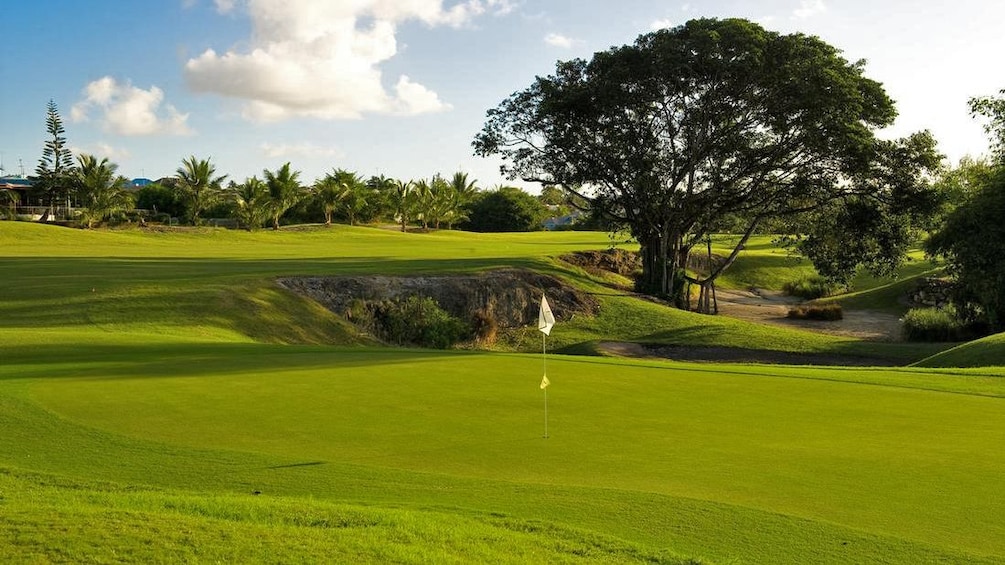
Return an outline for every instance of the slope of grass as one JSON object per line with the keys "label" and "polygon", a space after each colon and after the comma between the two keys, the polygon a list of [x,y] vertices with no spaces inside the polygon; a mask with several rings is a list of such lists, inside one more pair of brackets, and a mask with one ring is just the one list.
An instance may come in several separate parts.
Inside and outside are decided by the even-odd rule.
{"label": "slope of grass", "polygon": [[[807,332],[758,325],[722,317],[699,316],[634,299],[599,284],[582,271],[562,265],[547,257],[576,249],[608,247],[610,240],[602,233],[473,234],[446,232],[419,234],[340,226],[310,230],[248,233],[212,229],[163,233],[137,230],[95,232],[0,221],[0,272],[0,295],[4,296],[0,328],[13,330],[78,327],[113,332],[134,332],[275,343],[348,344],[366,342],[340,319],[315,304],[277,288],[272,278],[281,275],[328,275],[450,273],[505,267],[531,268],[560,276],[596,294],[604,304],[599,318],[574,320],[565,334],[556,338],[555,346],[588,352],[591,342],[614,339],[660,343],[732,346],[790,351],[829,352],[908,362],[926,358],[943,346],[868,343]],[[511,335],[507,347],[533,351],[538,348],[536,330]]]}
{"label": "slope of grass", "polygon": [[[542,562],[557,563],[691,563],[664,552],[648,551],[613,538],[534,521],[410,509],[373,508],[301,498],[225,494],[197,495],[121,488],[113,484],[78,481],[0,468],[0,491],[6,495],[3,501],[4,519],[0,524],[0,562],[64,561],[69,562],[381,562],[410,563],[453,562],[514,563]],[[59,531],[59,544],[52,544],[52,533]]]}
{"label": "slope of grass", "polygon": [[1000,333],[960,345],[917,362],[914,366],[923,367],[1005,367],[1005,333]]}

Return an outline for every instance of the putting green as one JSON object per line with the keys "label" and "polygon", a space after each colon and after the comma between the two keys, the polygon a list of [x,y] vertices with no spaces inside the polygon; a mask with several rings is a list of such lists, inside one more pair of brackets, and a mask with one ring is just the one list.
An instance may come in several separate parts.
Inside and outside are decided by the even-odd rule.
{"label": "putting green", "polygon": [[[985,377],[987,386],[962,383],[960,389],[927,390],[931,382],[961,378],[904,370],[690,366],[557,357],[550,360],[550,439],[543,439],[543,396],[538,388],[542,359],[532,355],[480,354],[227,345],[205,347],[156,359],[138,349],[135,363],[105,367],[83,376],[32,382],[29,398],[76,424],[137,439],[186,448],[257,453],[324,470],[329,463],[521,484],[603,488],[697,499],[786,515],[978,554],[1005,555],[1005,510],[997,477],[1005,465],[1005,413],[999,378]],[[668,541],[651,532],[636,532],[632,539]]]}

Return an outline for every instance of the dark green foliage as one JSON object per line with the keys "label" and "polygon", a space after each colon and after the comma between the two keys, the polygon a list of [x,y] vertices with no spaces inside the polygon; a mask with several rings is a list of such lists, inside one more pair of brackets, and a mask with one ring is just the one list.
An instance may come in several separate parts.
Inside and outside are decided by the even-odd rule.
{"label": "dark green foliage", "polygon": [[824,321],[835,321],[843,319],[843,313],[841,305],[836,303],[828,303],[826,304],[810,304],[797,306],[789,310],[787,317],[793,319],[813,320]]}
{"label": "dark green foliage", "polygon": [[135,194],[136,207],[143,210],[148,210],[151,214],[158,215],[166,214],[169,217],[179,217],[183,215],[184,211],[184,204],[178,199],[178,195],[173,188],[157,183],[152,183],[138,189]]}
{"label": "dark green foliage", "polygon": [[909,249],[917,240],[921,229],[929,227],[931,220],[943,206],[944,193],[927,180],[926,174],[938,169],[940,157],[935,149],[935,141],[927,131],[900,140],[876,142],[867,169],[853,177],[854,187],[852,193],[807,212],[802,225],[802,235],[789,240],[798,251],[811,260],[819,273],[829,280],[846,286],[862,267],[875,276],[890,276],[902,265]]}
{"label": "dark green foliage", "polygon": [[547,210],[537,198],[516,187],[501,187],[497,190],[481,193],[476,196],[470,207],[469,219],[463,224],[464,229],[480,232],[507,232],[536,231],[541,229],[541,223],[547,214]]}
{"label": "dark green foliage", "polygon": [[71,197],[76,185],[74,178],[74,170],[71,153],[67,145],[64,127],[55,102],[51,100],[47,103],[46,130],[50,137],[44,144],[43,154],[36,168],[35,172],[37,179],[31,192],[33,197],[49,208],[52,213],[57,206],[65,205]]}
{"label": "dark green foliage", "polygon": [[915,308],[908,311],[903,320],[902,332],[905,340],[915,342],[945,342],[964,341],[973,338],[973,333],[961,322],[954,309],[932,308]]}
{"label": "dark green foliage", "polygon": [[[477,155],[500,155],[510,177],[566,187],[576,187],[618,225],[628,228],[641,247],[643,261],[642,290],[683,302],[681,277],[691,249],[721,228],[725,215],[748,236],[765,219],[857,199],[884,198],[901,189],[890,184],[907,182],[906,193],[918,188],[910,149],[925,148],[912,141],[885,145],[875,139],[874,130],[891,124],[897,112],[880,84],[863,76],[863,62],[849,63],[838,50],[818,38],[799,34],[781,35],[742,19],[701,19],[639,37],[634,44],[596,53],[590,61],[580,59],[558,63],[554,75],[538,78],[528,89],[516,93],[488,113],[486,125],[474,142]],[[707,280],[715,280],[736,256],[732,254]],[[906,163],[913,166],[900,169],[893,165]]]}
{"label": "dark green foliage", "polygon": [[999,166],[984,186],[966,202],[949,215],[942,229],[932,235],[926,244],[927,253],[944,257],[947,264],[946,272],[957,282],[954,302],[964,322],[986,322],[994,332],[1005,329],[1005,254],[1002,249],[1005,238],[1005,223],[1003,215],[1005,208],[1005,167]]}
{"label": "dark green foliage", "polygon": [[820,276],[810,276],[801,278],[795,281],[786,282],[783,286],[783,291],[788,295],[802,298],[808,300],[812,300],[829,296],[836,293],[838,289],[837,285]]}
{"label": "dark green foliage", "polygon": [[351,321],[374,333],[385,342],[400,345],[409,345],[440,349],[446,349],[471,336],[471,329],[466,323],[442,310],[433,298],[412,295],[404,299],[386,300],[378,302],[370,302],[358,301],[350,306],[347,315]]}

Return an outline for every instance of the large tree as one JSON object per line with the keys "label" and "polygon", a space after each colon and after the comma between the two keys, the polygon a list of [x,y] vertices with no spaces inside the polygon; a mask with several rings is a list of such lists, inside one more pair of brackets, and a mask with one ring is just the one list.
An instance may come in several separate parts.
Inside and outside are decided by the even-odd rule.
{"label": "large tree", "polygon": [[1005,224],[1002,220],[1002,214],[1005,209],[1005,167],[999,165],[975,194],[949,214],[943,227],[928,240],[926,247],[930,254],[945,257],[947,270],[956,283],[956,293],[954,301],[962,318],[969,322],[984,322],[994,331],[1005,331],[1005,257],[1001,249],[1005,236]]}
{"label": "large tree", "polygon": [[[637,284],[642,291],[671,298],[684,306],[684,284],[689,280],[707,287],[728,267],[763,220],[779,215],[800,213],[851,200],[871,206],[879,197],[891,201],[899,192],[882,181],[897,182],[901,177],[873,178],[874,164],[888,148],[877,142],[873,130],[889,125],[896,115],[893,103],[879,84],[863,75],[864,62],[849,63],[838,50],[818,38],[800,34],[782,35],[741,19],[698,19],[675,28],[640,36],[634,44],[596,53],[590,61],[579,59],[558,63],[554,75],[537,78],[528,89],[515,93],[489,112],[485,126],[474,142],[476,155],[501,155],[503,172],[513,178],[559,186],[586,197],[617,225],[627,228],[642,247],[643,272]],[[743,234],[732,253],[701,279],[685,270],[688,254],[727,218],[742,220]],[[917,172],[921,164],[911,163],[907,175]],[[934,156],[933,145],[925,156]]]}
{"label": "large tree", "polygon": [[[69,199],[75,185],[73,160],[71,152],[68,147],[62,120],[55,102],[51,100],[47,103],[46,130],[49,136],[43,147],[43,154],[35,170],[37,179],[34,185],[33,191],[47,208],[46,216],[52,216],[60,205],[69,207]],[[43,217],[44,222],[48,217]]]}
{"label": "large tree", "polygon": [[179,192],[180,200],[185,204],[186,214],[190,222],[194,225],[199,224],[201,213],[218,201],[221,195],[221,185],[228,175],[216,176],[216,169],[209,159],[197,159],[194,155],[182,160],[182,166],[176,170],[176,188]]}

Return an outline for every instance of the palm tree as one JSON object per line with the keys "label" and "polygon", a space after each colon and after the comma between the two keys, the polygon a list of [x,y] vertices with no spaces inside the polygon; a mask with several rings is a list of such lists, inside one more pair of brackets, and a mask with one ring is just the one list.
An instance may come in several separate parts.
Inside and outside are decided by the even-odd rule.
{"label": "palm tree", "polygon": [[393,213],[395,221],[400,224],[402,233],[406,231],[407,224],[410,220],[415,210],[415,194],[413,181],[407,181],[393,180],[385,193],[389,206]]}
{"label": "palm tree", "polygon": [[330,226],[332,222],[332,214],[341,202],[345,195],[342,186],[334,173],[329,173],[322,178],[316,181],[312,189],[314,197],[321,206],[323,210],[325,218],[325,225]]}
{"label": "palm tree", "polygon": [[230,189],[230,194],[235,206],[234,216],[239,225],[243,226],[246,230],[251,231],[261,226],[269,215],[269,196],[264,183],[254,175],[241,184]]}
{"label": "palm tree", "polygon": [[336,181],[341,188],[342,196],[340,203],[348,218],[350,225],[354,225],[356,216],[365,208],[371,196],[372,191],[357,173],[338,168],[334,173]]}
{"label": "palm tree", "polygon": [[463,206],[469,204],[479,189],[476,184],[477,180],[468,181],[468,173],[456,172],[453,176],[449,184],[457,194],[459,202]]}
{"label": "palm tree", "polygon": [[198,160],[193,155],[182,161],[182,166],[176,170],[177,188],[181,193],[182,200],[185,205],[187,214],[193,225],[198,224],[200,215],[219,198],[222,183],[228,175],[214,176],[216,171],[215,166],[210,163],[210,159]]}
{"label": "palm tree", "polygon": [[84,208],[80,218],[86,228],[91,228],[97,223],[107,220],[116,214],[133,208],[133,198],[125,189],[129,181],[121,176],[116,176],[117,165],[104,158],[99,161],[93,155],[83,154],[78,157],[77,182],[79,198]]}
{"label": "palm tree", "polygon": [[433,215],[433,192],[431,184],[424,179],[413,182],[413,199],[415,215],[415,219],[420,221],[424,230],[428,229],[429,220]]}
{"label": "palm tree", "polygon": [[270,203],[270,211],[273,222],[273,229],[278,230],[280,226],[279,221],[283,213],[296,204],[304,197],[304,192],[298,180],[300,172],[291,170],[289,161],[274,173],[266,169],[263,173]]}

